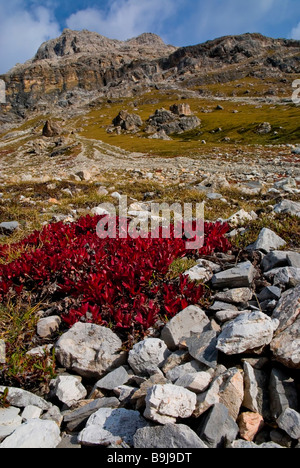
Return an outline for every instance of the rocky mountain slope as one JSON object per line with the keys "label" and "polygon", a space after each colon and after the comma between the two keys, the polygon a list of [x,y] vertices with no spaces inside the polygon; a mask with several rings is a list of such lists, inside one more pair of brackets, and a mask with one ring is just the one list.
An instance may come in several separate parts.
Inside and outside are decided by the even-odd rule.
{"label": "rocky mountain slope", "polygon": [[178,86],[182,88],[191,88],[207,83],[227,82],[248,76],[261,77],[274,77],[278,82],[300,72],[300,41],[267,38],[259,34],[246,34],[239,36],[228,36],[195,46],[179,48],[167,45],[155,34],[145,34],[125,42],[108,39],[98,34],[87,31],[77,31],[65,30],[60,37],[42,44],[34,58],[23,65],[18,65],[1,77],[6,82],[8,107],[18,114],[23,115],[28,110],[45,110],[50,105],[65,109],[78,106],[78,99],[82,104],[94,100],[98,97],[118,97],[133,96],[145,91],[145,86]]}

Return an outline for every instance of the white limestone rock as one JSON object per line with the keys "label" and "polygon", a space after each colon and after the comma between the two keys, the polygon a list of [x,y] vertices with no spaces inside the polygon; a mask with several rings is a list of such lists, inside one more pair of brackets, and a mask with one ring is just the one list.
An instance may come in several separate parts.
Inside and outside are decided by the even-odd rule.
{"label": "white limestone rock", "polygon": [[141,375],[150,375],[156,366],[158,368],[162,367],[166,359],[169,357],[170,353],[164,341],[156,338],[148,338],[134,345],[132,350],[129,353],[128,363],[136,374]]}
{"label": "white limestone rock", "polygon": [[105,373],[125,363],[127,355],[127,353],[121,350],[122,346],[122,342],[118,336],[109,329],[98,325],[78,322],[67,332],[61,336],[55,346],[56,356],[62,366],[75,372],[84,377],[100,379]]}
{"label": "white limestone rock", "polygon": [[56,423],[52,421],[45,421],[38,419],[32,419],[17,428],[17,429],[0,444],[0,448],[16,448],[20,449],[31,448],[56,448],[61,441],[60,431]]}
{"label": "white limestone rock", "polygon": [[240,354],[250,350],[254,350],[261,347],[269,344],[272,340],[275,331],[278,326],[278,320],[274,321],[268,316],[258,311],[254,311],[241,314],[233,320],[227,323],[223,326],[222,331],[218,338],[217,345],[217,349],[228,355]]}
{"label": "white limestone rock", "polygon": [[164,385],[155,385],[148,390],[146,398],[146,408],[144,413],[144,417],[153,421],[163,424],[175,423],[177,418],[187,418],[191,416],[196,406],[196,395],[185,388],[170,384]]}

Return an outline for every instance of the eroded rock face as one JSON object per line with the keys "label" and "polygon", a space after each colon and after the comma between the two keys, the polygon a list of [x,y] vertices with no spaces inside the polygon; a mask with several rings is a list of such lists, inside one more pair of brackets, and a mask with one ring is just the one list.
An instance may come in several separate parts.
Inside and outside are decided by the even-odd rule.
{"label": "eroded rock face", "polygon": [[150,128],[154,129],[153,133],[163,131],[168,135],[174,134],[178,134],[182,133],[186,131],[192,130],[200,126],[201,122],[199,118],[195,116],[186,114],[182,115],[178,114],[179,108],[176,107],[176,114],[163,108],[156,110],[154,114],[149,118],[147,122]]}

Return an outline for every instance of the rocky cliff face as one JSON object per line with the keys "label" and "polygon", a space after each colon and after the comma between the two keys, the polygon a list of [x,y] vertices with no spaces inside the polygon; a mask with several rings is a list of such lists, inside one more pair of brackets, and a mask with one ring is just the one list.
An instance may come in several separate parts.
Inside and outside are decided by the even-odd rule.
{"label": "rocky cliff face", "polygon": [[259,34],[249,34],[225,37],[199,45],[177,49],[164,43],[159,37],[153,34],[144,34],[138,37],[124,42],[110,39],[88,31],[77,31],[65,30],[60,37],[42,44],[34,58],[23,65],[18,65],[1,78],[6,82],[7,100],[13,111],[21,116],[28,110],[44,111],[51,106],[64,109],[88,103],[99,97],[119,97],[132,96],[148,87],[163,83],[179,84],[188,87],[210,82],[225,82],[248,76],[276,76],[279,80],[292,73],[300,73],[300,41],[267,38]]}

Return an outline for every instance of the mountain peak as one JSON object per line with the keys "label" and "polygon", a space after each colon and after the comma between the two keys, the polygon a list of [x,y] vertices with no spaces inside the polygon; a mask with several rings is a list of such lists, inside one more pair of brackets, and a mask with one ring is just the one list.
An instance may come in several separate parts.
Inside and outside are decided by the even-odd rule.
{"label": "mountain peak", "polygon": [[54,59],[60,57],[72,56],[76,54],[100,54],[104,51],[111,51],[120,50],[124,47],[128,48],[128,45],[133,48],[138,47],[142,47],[148,49],[152,48],[154,53],[156,49],[169,49],[170,46],[167,46],[160,37],[152,33],[144,33],[137,37],[124,42],[116,39],[110,39],[97,33],[86,30],[76,31],[69,29],[64,29],[62,33],[59,37],[43,43],[40,47],[34,58],[34,61],[49,59]]}

